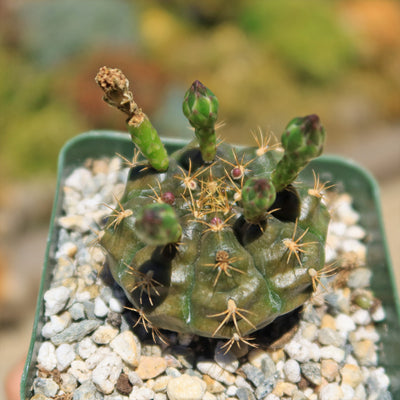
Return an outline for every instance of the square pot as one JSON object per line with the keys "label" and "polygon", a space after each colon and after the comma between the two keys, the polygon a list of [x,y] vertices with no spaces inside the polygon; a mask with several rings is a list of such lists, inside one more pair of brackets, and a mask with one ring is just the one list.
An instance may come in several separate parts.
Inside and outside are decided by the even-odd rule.
{"label": "square pot", "polygon": [[[391,381],[390,389],[393,399],[400,399],[400,305],[396,290],[394,275],[384,234],[378,186],[369,173],[351,161],[338,157],[329,155],[320,157],[312,162],[301,174],[301,180],[312,182],[312,169],[317,170],[323,182],[329,180],[341,191],[349,193],[353,199],[353,206],[360,216],[359,224],[368,232],[367,255],[367,266],[372,269],[373,276],[371,288],[377,298],[381,300],[386,313],[385,321],[375,326],[381,338],[379,345],[379,366],[384,367]],[[74,169],[83,165],[88,158],[95,159],[105,157],[113,157],[117,153],[131,159],[133,153],[133,147],[129,135],[121,133],[108,131],[93,131],[78,136],[67,143],[60,152],[58,167],[58,178],[43,269],[30,345],[22,378],[20,390],[21,399],[29,398],[34,378],[38,352],[41,341],[41,330],[45,321],[44,310],[44,293],[49,289],[53,270],[58,234],[58,228],[55,222],[62,212],[63,194],[62,188],[66,178]],[[183,140],[162,139],[169,154],[185,145]]]}

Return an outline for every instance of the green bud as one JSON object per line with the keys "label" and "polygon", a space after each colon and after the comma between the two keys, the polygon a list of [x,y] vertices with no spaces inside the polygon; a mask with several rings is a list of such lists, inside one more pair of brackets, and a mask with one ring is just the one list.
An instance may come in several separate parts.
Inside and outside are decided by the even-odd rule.
{"label": "green bud", "polygon": [[320,119],[317,115],[314,114],[303,117],[298,117],[291,120],[287,126],[281,138],[282,145],[286,152],[300,157],[303,153],[305,157],[312,158],[319,156],[322,152],[325,139],[325,130],[320,123]]}
{"label": "green bud", "polygon": [[174,210],[171,206],[165,203],[155,203],[144,206],[138,213],[135,225],[136,229],[136,233],[139,237],[144,242],[150,245],[165,245],[169,243],[176,243],[182,235],[182,229]]}
{"label": "green bud", "polygon": [[266,213],[275,200],[276,192],[272,182],[265,178],[254,177],[247,180],[244,185],[242,191],[243,214],[245,219],[250,223],[257,223],[263,220]]}
{"label": "green bud", "polygon": [[218,115],[218,101],[215,95],[199,81],[195,80],[185,95],[183,103],[183,112],[186,117],[194,128],[201,129],[213,129]]}
{"label": "green bud", "polygon": [[290,121],[281,137],[282,146],[285,151],[283,156],[272,175],[272,180],[278,192],[281,191],[295,180],[302,169],[313,159],[319,156],[322,152],[325,139],[325,130],[320,123],[320,119],[317,115],[314,114],[303,117],[299,117],[295,118]]}
{"label": "green bud", "polygon": [[216,139],[215,128],[214,126],[217,119],[218,109],[218,101],[214,94],[205,86],[200,82],[197,79],[186,93],[183,103],[183,113],[195,129],[195,135],[198,140],[202,157],[205,163],[209,163],[213,162],[216,154]]}

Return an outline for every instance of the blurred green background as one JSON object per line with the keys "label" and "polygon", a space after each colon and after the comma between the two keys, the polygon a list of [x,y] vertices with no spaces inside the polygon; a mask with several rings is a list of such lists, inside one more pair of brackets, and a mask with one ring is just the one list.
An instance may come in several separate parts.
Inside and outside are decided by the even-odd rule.
{"label": "blurred green background", "polygon": [[137,102],[150,117],[162,136],[189,137],[191,133],[181,112],[182,96],[193,80],[198,79],[207,85],[220,99],[220,120],[226,122],[219,132],[226,141],[252,144],[251,132],[259,129],[279,135],[291,117],[315,113],[320,116],[328,132],[327,152],[350,157],[370,169],[381,185],[389,239],[396,264],[398,255],[392,226],[399,225],[400,160],[400,2],[393,0],[202,0],[57,0],[0,0],[0,198],[0,323],[2,327],[27,325],[21,340],[29,337],[33,306],[40,274],[55,183],[57,154],[65,141],[84,131],[94,129],[124,129],[123,118],[104,104],[94,80],[98,68],[104,65],[121,68],[129,78]]}

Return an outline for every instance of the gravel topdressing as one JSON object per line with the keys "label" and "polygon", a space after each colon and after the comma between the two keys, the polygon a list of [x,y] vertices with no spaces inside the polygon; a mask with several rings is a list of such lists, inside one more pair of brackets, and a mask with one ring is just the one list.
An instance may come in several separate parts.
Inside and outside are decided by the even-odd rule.
{"label": "gravel topdressing", "polygon": [[141,325],[137,315],[131,311],[121,289],[114,284],[104,264],[104,254],[96,244],[97,234],[111,210],[103,204],[114,205],[123,190],[127,173],[119,157],[108,160],[88,160],[84,167],[75,169],[65,181],[63,189],[63,215],[57,219],[58,242],[51,285],[44,295],[46,324],[42,327],[36,370],[31,399],[86,400],[94,399],[133,400],[262,400],[290,399],[357,400],[392,399],[388,389],[390,381],[379,363],[378,345],[380,338],[375,326],[385,320],[385,311],[370,290],[371,272],[366,263],[365,231],[358,224],[359,215],[352,207],[352,198],[344,193],[326,193],[325,200],[332,215],[326,247],[327,266],[336,261],[335,273],[325,272],[315,283],[319,285],[318,293],[302,308],[282,317],[254,335],[255,348],[242,343],[239,347],[235,346],[226,354],[221,347],[226,342],[166,331],[154,332]]}

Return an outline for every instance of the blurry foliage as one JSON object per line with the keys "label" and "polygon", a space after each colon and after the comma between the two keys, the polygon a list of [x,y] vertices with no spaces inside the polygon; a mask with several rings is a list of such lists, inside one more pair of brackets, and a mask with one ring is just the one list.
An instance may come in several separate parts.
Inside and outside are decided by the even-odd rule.
{"label": "blurry foliage", "polygon": [[89,49],[115,47],[132,43],[138,37],[135,33],[135,16],[132,6],[121,0],[65,0],[59,1],[43,0],[23,3],[19,11],[19,15],[21,26],[20,36],[21,44],[34,61],[40,65],[49,67],[64,61],[71,57]]}
{"label": "blurry foliage", "polygon": [[177,15],[181,20],[185,20],[192,24],[202,25],[204,27],[211,27],[228,20],[236,18],[240,6],[245,3],[246,0],[204,0],[200,1],[196,0],[144,0],[148,6],[148,4],[157,4],[157,3]]}
{"label": "blurry foliage", "polygon": [[251,129],[273,130],[278,135],[292,115],[304,115],[312,112],[319,113],[327,128],[336,133],[329,136],[329,142],[347,140],[350,132],[361,134],[383,118],[398,122],[400,114],[400,2],[393,0],[220,0],[61,0],[22,0],[0,14],[4,21],[0,21],[0,172],[9,178],[30,175],[45,171],[55,171],[57,155],[62,144],[69,138],[87,129],[125,129],[119,116],[104,104],[93,79],[99,67],[103,65],[122,68],[131,81],[131,86],[138,103],[150,116],[161,135],[182,136],[190,134],[180,112],[182,94],[195,78],[201,80],[216,93],[222,105],[220,117],[227,125],[221,129],[221,135],[228,140],[240,143],[252,143]]}
{"label": "blurry foliage", "polygon": [[6,52],[0,49],[0,102],[1,106],[0,127],[0,146],[1,174],[13,177],[39,173],[39,171],[55,169],[58,152],[64,141],[85,128],[85,124],[81,120],[79,114],[62,101],[62,96],[57,96],[52,91],[52,82],[54,78],[51,74],[38,71],[18,56]]}
{"label": "blurry foliage", "polygon": [[307,0],[303,1],[293,0],[267,1],[263,0],[257,0],[248,2],[239,16],[240,25],[258,40],[261,46],[265,46],[283,60],[300,78],[321,81],[332,80],[355,60],[354,47],[351,42],[350,37],[345,34],[343,29],[340,25],[332,2],[316,0]]}

